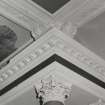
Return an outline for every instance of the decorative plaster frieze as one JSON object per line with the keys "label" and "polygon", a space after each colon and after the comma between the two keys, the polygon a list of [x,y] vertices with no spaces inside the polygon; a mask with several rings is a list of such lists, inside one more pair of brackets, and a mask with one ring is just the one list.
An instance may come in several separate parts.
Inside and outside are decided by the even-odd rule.
{"label": "decorative plaster frieze", "polygon": [[[27,54],[20,58],[20,60],[16,61],[16,63],[11,65],[10,63],[10,67],[4,68],[1,70],[0,77],[0,83],[4,82],[6,80],[10,77],[19,72],[21,71],[19,70],[23,71],[21,70],[25,68],[25,67],[30,65],[30,63],[34,62],[34,60],[38,59],[38,58],[48,51],[55,46],[55,44],[57,40],[57,38],[53,36],[50,40],[49,38],[48,41],[42,44],[35,49],[33,47],[30,52],[30,53]],[[7,75],[9,76],[4,76]]]}
{"label": "decorative plaster frieze", "polygon": [[[58,30],[56,29],[52,29],[54,30],[51,30],[40,39],[34,43],[33,43],[33,46],[28,53],[26,51],[24,55],[25,56],[20,56],[20,59],[16,60],[15,64],[11,62],[9,66],[8,64],[8,67],[3,68],[0,72],[0,84],[6,80],[14,74],[18,73],[23,70],[36,60],[48,52],[53,48],[55,49],[59,49],[67,55],[70,56],[80,62],[87,67],[89,71],[86,72],[93,73],[92,75],[93,75],[98,78],[99,78],[103,81],[105,81],[105,67],[103,66],[104,65],[99,63],[101,62],[97,60],[97,56],[95,54],[95,59],[93,56],[89,56],[91,55],[91,51],[90,54],[85,53],[81,48],[75,46],[79,45],[77,44],[78,45],[73,45],[74,41],[75,42],[72,38],[71,40],[66,34],[64,34]],[[73,42],[69,42],[64,39],[70,39],[70,41],[73,40],[71,41]],[[38,45],[38,43],[40,44],[36,47],[34,47],[34,44],[36,45],[36,42]],[[6,75],[9,74],[9,76],[4,76],[3,74],[5,73]],[[43,38],[43,42],[42,43],[40,42]],[[51,52],[55,54],[56,52],[57,51],[53,52]],[[9,72],[9,73],[6,72],[10,71]],[[85,51],[87,50],[86,48]],[[65,37],[62,37],[63,36]],[[19,56],[18,57],[19,59]]]}

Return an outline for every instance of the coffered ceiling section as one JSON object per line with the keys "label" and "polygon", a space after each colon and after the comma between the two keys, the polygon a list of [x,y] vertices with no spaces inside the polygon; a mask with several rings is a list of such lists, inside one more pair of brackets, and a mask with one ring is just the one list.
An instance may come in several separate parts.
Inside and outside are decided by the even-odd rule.
{"label": "coffered ceiling section", "polygon": [[42,0],[44,1],[38,0],[20,0],[16,1],[12,0],[5,0],[0,2],[4,3],[3,2],[15,8],[16,9],[20,10],[22,12],[27,16],[27,15],[33,19],[38,19],[47,24],[50,26],[53,24],[57,24],[61,23],[63,24],[69,21],[77,25],[77,26],[81,26],[81,25],[95,17],[104,11],[105,11],[105,1],[103,0],[59,0],[59,3],[57,0],[53,0],[53,2],[48,0]]}

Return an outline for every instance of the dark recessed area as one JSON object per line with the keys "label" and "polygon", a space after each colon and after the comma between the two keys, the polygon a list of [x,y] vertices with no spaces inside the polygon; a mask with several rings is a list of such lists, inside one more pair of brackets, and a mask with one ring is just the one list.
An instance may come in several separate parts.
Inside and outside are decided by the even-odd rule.
{"label": "dark recessed area", "polygon": [[53,14],[54,13],[63,6],[70,1],[72,0],[31,0],[34,2],[41,6],[41,7],[45,9],[49,12]]}

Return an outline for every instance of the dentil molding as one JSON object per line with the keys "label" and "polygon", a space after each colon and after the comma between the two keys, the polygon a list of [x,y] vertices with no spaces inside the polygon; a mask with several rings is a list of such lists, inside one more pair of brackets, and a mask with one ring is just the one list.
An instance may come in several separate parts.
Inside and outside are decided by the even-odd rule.
{"label": "dentil molding", "polygon": [[[28,69],[33,67],[29,67],[31,63],[32,64],[35,63],[37,65],[49,56],[50,58],[50,55],[57,54],[61,56],[66,58],[67,60],[71,61],[72,58],[74,63],[78,62],[78,66],[79,66],[85,70],[87,72],[98,78],[104,82],[105,82],[105,69],[104,60],[103,60],[99,57],[87,49],[82,46],[78,43],[69,37],[65,34],[64,34],[60,31],[57,29],[52,29],[41,38],[28,47],[23,51],[11,60],[10,64],[7,65],[7,66],[0,70],[0,86],[1,88],[3,83],[4,84],[9,78],[14,77],[17,75],[19,76],[21,73],[21,75],[30,70]],[[64,53],[63,55],[61,54]]]}

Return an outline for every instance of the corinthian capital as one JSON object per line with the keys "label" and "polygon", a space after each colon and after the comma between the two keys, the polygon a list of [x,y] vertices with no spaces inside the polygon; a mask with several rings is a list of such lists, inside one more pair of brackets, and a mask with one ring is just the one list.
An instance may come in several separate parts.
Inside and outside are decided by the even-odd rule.
{"label": "corinthian capital", "polygon": [[69,96],[70,98],[71,93],[71,89],[72,85],[71,84],[67,85],[64,84],[56,80],[51,76],[50,76],[44,80],[41,80],[41,86],[38,90],[37,88],[38,96],[38,97],[42,97],[41,98],[44,104],[45,103],[52,101],[56,101],[60,102],[64,104],[65,102],[68,98]]}

